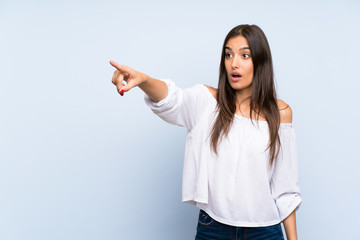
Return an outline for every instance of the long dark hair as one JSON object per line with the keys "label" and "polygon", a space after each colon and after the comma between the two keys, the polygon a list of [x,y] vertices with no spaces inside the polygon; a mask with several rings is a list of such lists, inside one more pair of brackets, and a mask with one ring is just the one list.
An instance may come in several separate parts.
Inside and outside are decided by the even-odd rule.
{"label": "long dark hair", "polygon": [[249,45],[252,58],[254,71],[252,85],[252,94],[250,97],[250,119],[252,119],[252,111],[257,112],[256,117],[256,121],[262,112],[269,126],[269,142],[268,146],[265,150],[270,149],[270,165],[272,165],[279,152],[280,142],[278,132],[280,124],[280,116],[278,107],[275,87],[274,82],[274,76],[272,60],[270,48],[266,37],[263,31],[257,25],[239,25],[231,30],[226,37],[223,44],[219,74],[219,78],[217,96],[217,109],[219,113],[213,125],[211,135],[211,147],[217,155],[217,145],[221,142],[222,138],[227,136],[233,122],[236,109],[236,98],[235,91],[229,83],[225,66],[225,47],[229,39],[238,36],[242,36],[247,39]]}

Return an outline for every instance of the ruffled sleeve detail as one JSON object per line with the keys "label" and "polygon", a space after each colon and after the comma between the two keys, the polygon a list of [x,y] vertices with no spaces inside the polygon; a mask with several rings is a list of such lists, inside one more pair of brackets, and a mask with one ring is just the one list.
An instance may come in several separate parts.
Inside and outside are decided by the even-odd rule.
{"label": "ruffled sleeve detail", "polygon": [[144,99],[147,105],[151,108],[154,113],[167,122],[173,124],[185,127],[188,129],[192,129],[196,124],[199,120],[203,111],[206,100],[204,97],[206,94],[204,85],[198,84],[192,87],[184,89],[179,88],[172,80],[168,79],[161,79],[167,84],[168,90],[168,94],[166,98],[158,102],[153,101],[150,97],[145,94]]}
{"label": "ruffled sleeve detail", "polygon": [[271,191],[276,203],[281,221],[288,217],[294,210],[296,211],[300,207],[302,200],[300,194],[299,180],[298,167],[298,159],[296,139],[293,124],[280,124],[279,135],[281,143],[280,151],[275,163],[271,181]]}

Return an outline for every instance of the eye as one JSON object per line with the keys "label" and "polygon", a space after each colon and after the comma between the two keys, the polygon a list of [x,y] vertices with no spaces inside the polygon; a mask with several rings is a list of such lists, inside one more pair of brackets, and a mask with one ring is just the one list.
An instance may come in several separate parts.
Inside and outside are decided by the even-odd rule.
{"label": "eye", "polygon": [[230,53],[225,53],[225,58],[231,58],[232,56],[232,54]]}
{"label": "eye", "polygon": [[242,58],[248,59],[246,58],[250,58],[250,54],[246,53],[245,52],[242,56],[244,57]]}

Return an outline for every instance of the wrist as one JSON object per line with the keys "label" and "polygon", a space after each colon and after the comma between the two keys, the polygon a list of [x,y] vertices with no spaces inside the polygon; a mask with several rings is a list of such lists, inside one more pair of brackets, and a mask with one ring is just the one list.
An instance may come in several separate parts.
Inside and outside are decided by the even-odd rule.
{"label": "wrist", "polygon": [[286,238],[289,240],[297,240],[297,237],[289,237],[291,238]]}
{"label": "wrist", "polygon": [[151,78],[151,77],[143,73],[139,73],[141,74],[141,84],[140,82],[139,87],[142,85],[146,85],[146,84]]}

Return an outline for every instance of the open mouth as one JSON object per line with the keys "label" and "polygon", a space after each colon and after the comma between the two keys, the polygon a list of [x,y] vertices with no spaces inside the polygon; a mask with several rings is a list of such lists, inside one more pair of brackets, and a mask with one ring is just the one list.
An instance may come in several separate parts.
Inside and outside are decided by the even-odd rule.
{"label": "open mouth", "polygon": [[241,76],[240,74],[235,72],[236,73],[232,73],[231,76],[231,80],[234,81],[238,81],[242,78],[242,74]]}

